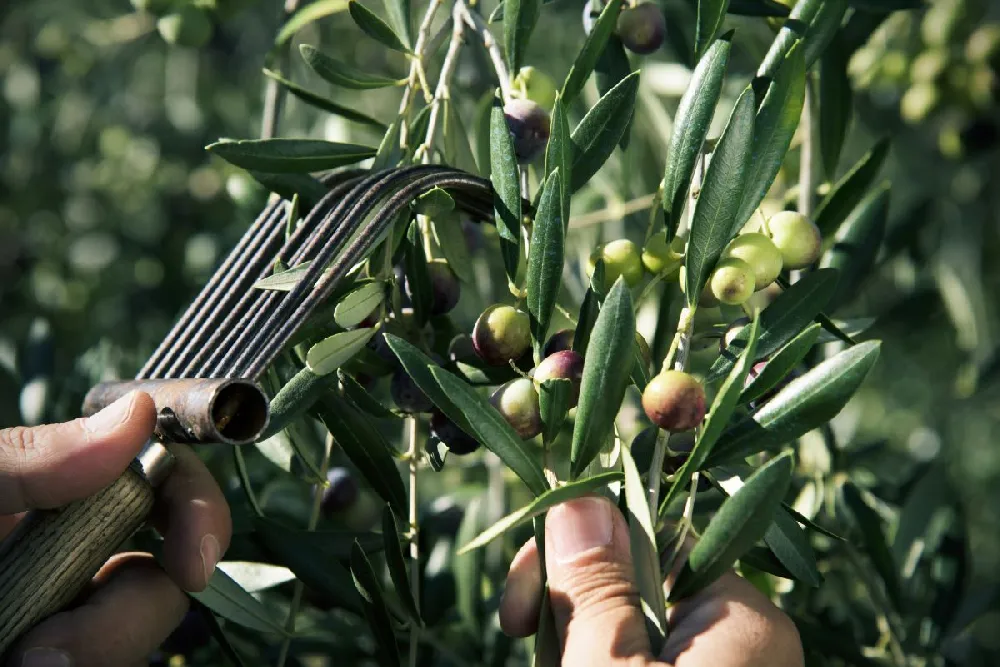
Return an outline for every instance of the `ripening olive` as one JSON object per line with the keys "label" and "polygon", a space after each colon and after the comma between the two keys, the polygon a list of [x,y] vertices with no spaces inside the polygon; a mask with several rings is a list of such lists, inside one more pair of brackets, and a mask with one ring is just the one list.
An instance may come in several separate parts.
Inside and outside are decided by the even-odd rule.
{"label": "ripening olive", "polygon": [[636,285],[641,279],[643,275],[643,267],[640,250],[635,243],[627,239],[617,239],[597,248],[592,254],[588,263],[588,276],[592,276],[598,259],[603,260],[604,268],[604,289],[609,290],[621,275],[626,282],[631,287]]}
{"label": "ripening olive", "polygon": [[722,303],[729,305],[738,305],[744,303],[754,293],[755,279],[753,268],[742,259],[731,257],[720,260],[709,278],[709,288],[714,297]]}
{"label": "ripening olive", "polygon": [[503,108],[508,128],[513,140],[515,154],[519,163],[524,164],[529,163],[539,156],[547,144],[550,133],[550,120],[548,112],[539,104],[531,100],[514,98],[508,101]]}
{"label": "ripening olive", "polygon": [[431,435],[443,442],[451,453],[457,455],[465,455],[476,451],[481,445],[477,440],[465,432],[440,411],[435,410],[432,415],[430,425]]}
{"label": "ripening olive", "polygon": [[704,418],[706,409],[706,397],[702,386],[692,375],[680,371],[668,370],[657,375],[648,384],[642,395],[642,405],[649,419],[660,428],[671,431],[684,431],[694,428],[700,424]]}
{"label": "ripening olive", "polygon": [[[457,305],[461,292],[461,288],[459,280],[446,261],[442,259],[435,259],[427,263],[427,268],[432,294],[430,315],[442,315],[448,313]],[[408,297],[413,298],[410,282],[408,279],[405,284],[405,290]]]}
{"label": "ripening olive", "polygon": [[426,412],[432,409],[433,403],[417,385],[410,375],[402,369],[398,369],[393,374],[390,385],[390,395],[400,411],[410,414],[414,414]]}
{"label": "ripening olive", "polygon": [[822,248],[822,238],[819,228],[808,218],[800,213],[792,211],[782,211],[772,216],[767,223],[767,233],[781,254],[785,269],[801,269],[809,266],[818,259]]}
{"label": "ripening olive", "polygon": [[541,433],[542,425],[539,402],[539,397],[532,380],[525,378],[517,378],[505,384],[496,390],[491,397],[490,402],[518,434],[523,439],[530,439]]}
{"label": "ripening olive", "polygon": [[744,260],[751,266],[755,277],[754,291],[762,289],[775,281],[781,272],[783,264],[782,255],[770,238],[760,233],[746,233],[738,236],[729,244],[724,253],[723,257],[732,257]]}
{"label": "ripening olive", "polygon": [[649,239],[642,251],[641,260],[645,270],[654,275],[663,275],[667,278],[679,269],[683,259],[686,239],[677,236],[668,244],[666,240],[666,232],[662,232]]}
{"label": "ripening olive", "polygon": [[651,54],[660,48],[663,44],[666,31],[666,25],[663,13],[658,4],[652,3],[642,3],[633,7],[622,10],[617,21],[616,33],[624,46],[632,52],[642,55]]}
{"label": "ripening olive", "polygon": [[486,309],[477,320],[473,330],[472,340],[476,354],[489,365],[503,365],[512,360],[518,360],[529,348],[531,343],[530,332],[530,321],[527,313],[506,305],[495,305]]}
{"label": "ripening olive", "polygon": [[543,351],[544,356],[548,357],[560,351],[567,350],[572,350],[574,341],[575,333],[575,329],[563,329],[552,335],[547,342]]}
{"label": "ripening olive", "polygon": [[550,379],[570,379],[573,387],[571,406],[575,406],[578,400],[584,364],[584,358],[579,354],[571,350],[564,350],[548,356],[540,362],[534,371],[533,376],[534,380],[540,384]]}
{"label": "ripening olive", "polygon": [[322,491],[321,510],[325,516],[330,516],[348,510],[357,501],[360,491],[358,484],[349,469],[342,467],[333,467],[328,470],[326,477],[329,486]]}

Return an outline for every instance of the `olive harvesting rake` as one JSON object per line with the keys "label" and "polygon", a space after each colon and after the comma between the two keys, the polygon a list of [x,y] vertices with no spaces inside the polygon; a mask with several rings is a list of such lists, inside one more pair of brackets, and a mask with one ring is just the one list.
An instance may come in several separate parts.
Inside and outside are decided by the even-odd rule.
{"label": "olive harvesting rake", "polygon": [[[256,441],[269,423],[269,400],[256,381],[311,315],[373,251],[418,196],[436,187],[448,192],[462,211],[479,220],[493,218],[493,194],[489,181],[455,169],[438,165],[416,165],[380,171],[348,170],[327,175],[323,180],[326,193],[294,226],[286,224],[295,208],[289,200],[273,197],[132,381],[104,383],[91,388],[84,402],[83,415],[91,415],[132,390],[146,391],[153,399],[158,416],[154,435],[131,466],[110,486],[88,498],[58,509],[30,512],[0,546],[0,656],[4,655],[27,630],[71,603],[108,558],[144,524],[154,504],[155,490],[171,472],[174,459],[165,445],[218,443],[238,446]],[[275,272],[276,267],[303,267],[301,277],[289,291],[256,289],[254,284]]]}

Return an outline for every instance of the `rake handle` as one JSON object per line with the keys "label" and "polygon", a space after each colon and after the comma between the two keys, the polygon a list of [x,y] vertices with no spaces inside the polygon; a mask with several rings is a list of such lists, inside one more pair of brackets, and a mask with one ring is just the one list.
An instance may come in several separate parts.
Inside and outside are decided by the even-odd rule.
{"label": "rake handle", "polygon": [[152,509],[154,497],[153,488],[139,472],[130,468],[111,485],[90,497],[53,510],[34,511],[21,521],[10,536],[0,544],[0,656],[4,656],[23,634],[43,620],[61,610],[78,596],[105,562],[142,526]]}

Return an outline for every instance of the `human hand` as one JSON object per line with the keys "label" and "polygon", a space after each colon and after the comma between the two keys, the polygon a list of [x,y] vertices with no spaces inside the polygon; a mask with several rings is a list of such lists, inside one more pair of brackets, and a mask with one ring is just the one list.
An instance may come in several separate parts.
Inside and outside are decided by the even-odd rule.
{"label": "human hand", "polygon": [[[567,502],[549,511],[546,521],[545,554],[551,604],[564,667],[800,667],[804,662],[803,651],[794,623],[754,587],[731,571],[697,594],[672,606],[668,613],[669,636],[659,656],[653,657],[634,579],[627,524],[618,509],[606,498],[588,497]],[[500,609],[501,627],[511,636],[528,636],[536,631],[542,591],[538,552],[532,539],[519,552],[512,563]]]}
{"label": "human hand", "polygon": [[[146,664],[145,658],[159,646],[182,619],[190,604],[183,591],[202,591],[231,538],[231,522],[227,504],[212,475],[189,447],[170,445],[177,464],[158,491],[151,522],[164,537],[164,572],[149,554],[122,553],[107,561],[77,605],[53,616],[30,631],[13,651],[11,664],[26,667],[102,667]],[[61,424],[0,430],[0,539],[8,534],[27,509],[52,509],[88,496],[111,484],[128,466],[152,434],[156,418],[153,401],[147,394],[132,392],[91,417]]]}

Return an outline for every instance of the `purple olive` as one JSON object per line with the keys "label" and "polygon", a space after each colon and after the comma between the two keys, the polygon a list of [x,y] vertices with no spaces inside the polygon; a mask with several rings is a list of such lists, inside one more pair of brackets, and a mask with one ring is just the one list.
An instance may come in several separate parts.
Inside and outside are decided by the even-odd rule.
{"label": "purple olive", "polygon": [[495,305],[486,309],[477,320],[474,327],[472,340],[477,355],[488,364],[496,366],[507,364],[511,360],[515,361],[521,358],[529,348],[531,343],[529,318],[527,313],[506,305]]}
{"label": "purple olive", "polygon": [[584,365],[584,360],[582,356],[571,350],[563,350],[546,357],[537,367],[534,372],[534,380],[540,384],[551,379],[568,379],[572,381],[573,390],[571,402],[572,407],[577,404]]}
{"label": "purple olive", "polygon": [[547,144],[550,133],[550,117],[543,107],[532,101],[524,99],[510,99],[503,108],[508,128],[513,139],[515,155],[519,163],[524,164],[529,163],[539,156]]}
{"label": "purple olive", "polygon": [[617,35],[627,49],[641,55],[647,55],[653,53],[661,47],[664,41],[666,30],[666,25],[663,13],[656,3],[642,3],[630,8],[625,9],[619,14],[616,30]]}
{"label": "purple olive", "polygon": [[670,370],[661,373],[651,380],[642,394],[642,405],[649,419],[660,428],[670,431],[684,431],[692,429],[701,424],[706,412],[706,396],[702,386],[692,375],[679,371]]}
{"label": "purple olive", "polygon": [[401,412],[412,414],[416,414],[430,411],[433,406],[432,402],[417,385],[411,377],[402,368],[394,372],[390,384],[390,392],[392,399]]}
{"label": "purple olive", "polygon": [[464,455],[469,454],[479,449],[481,445],[477,440],[466,433],[440,411],[435,410],[432,415],[430,424],[431,434],[445,444],[451,453],[457,455]]}
{"label": "purple olive", "polygon": [[491,397],[490,402],[519,435],[523,439],[530,439],[542,432],[542,423],[539,402],[539,397],[532,380],[525,378],[518,378],[505,384],[495,391]]}
{"label": "purple olive", "polygon": [[358,483],[349,470],[343,467],[332,467],[326,475],[329,486],[323,490],[321,501],[321,509],[324,515],[329,516],[346,511],[354,505],[358,498],[360,491]]}
{"label": "purple olive", "polygon": [[552,335],[547,342],[544,348],[544,354],[546,358],[558,352],[566,350],[572,350],[575,334],[575,329],[563,329]]}
{"label": "purple olive", "polygon": [[[443,315],[454,309],[460,299],[461,289],[459,280],[445,260],[437,259],[428,262],[427,267],[432,294],[430,315]],[[408,279],[405,283],[405,292],[412,301],[413,296],[410,282]]]}

